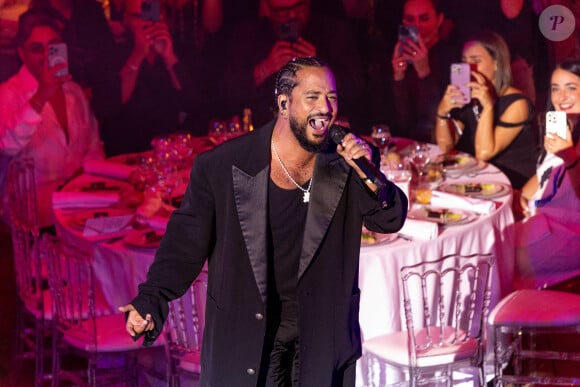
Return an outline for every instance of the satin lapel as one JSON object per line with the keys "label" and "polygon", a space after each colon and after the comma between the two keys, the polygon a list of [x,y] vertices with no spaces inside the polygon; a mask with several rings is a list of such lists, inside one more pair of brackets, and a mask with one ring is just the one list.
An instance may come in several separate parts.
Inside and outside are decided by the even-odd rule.
{"label": "satin lapel", "polygon": [[268,180],[269,178],[269,167],[266,167],[254,176],[250,176],[235,166],[232,166],[233,184],[236,207],[242,232],[252,268],[259,291],[264,302],[266,301],[267,289],[267,243],[266,238],[267,216],[266,211]]}
{"label": "satin lapel", "polygon": [[327,230],[342,195],[348,176],[349,166],[345,163],[341,163],[342,158],[336,154],[319,154],[317,157],[313,177],[312,187],[303,240],[303,244],[300,259],[298,277],[300,279],[312,260]]}

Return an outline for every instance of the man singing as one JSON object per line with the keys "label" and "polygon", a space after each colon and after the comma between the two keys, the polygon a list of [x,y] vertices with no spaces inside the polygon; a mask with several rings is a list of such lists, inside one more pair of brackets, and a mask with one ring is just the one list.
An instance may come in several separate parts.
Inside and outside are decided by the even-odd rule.
{"label": "man singing", "polygon": [[379,188],[352,160],[362,158],[371,159],[371,148],[349,132],[338,146],[330,140],[329,131],[337,116],[338,98],[335,80],[331,69],[316,57],[291,59],[277,74],[275,90],[276,119],[262,128],[227,143],[198,157],[191,173],[191,180],[181,207],[173,213],[165,235],[144,283],[139,286],[139,296],[119,310],[128,312],[127,329],[132,336],[145,335],[145,346],[158,337],[167,314],[167,303],[183,294],[208,261],[208,288],[200,386],[355,386],[355,362],[360,356],[358,265],[362,225],[380,233],[397,232],[406,218],[407,198],[394,184],[387,182]]}

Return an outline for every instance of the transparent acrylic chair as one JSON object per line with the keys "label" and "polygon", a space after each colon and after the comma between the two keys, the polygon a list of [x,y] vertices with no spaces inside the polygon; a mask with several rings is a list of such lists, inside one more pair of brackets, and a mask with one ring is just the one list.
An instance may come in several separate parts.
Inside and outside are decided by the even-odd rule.
{"label": "transparent acrylic chair", "polygon": [[13,256],[18,300],[19,304],[17,320],[16,345],[16,359],[35,359],[35,385],[40,386],[44,380],[50,378],[50,374],[44,372],[45,348],[45,341],[50,338],[51,301],[38,244],[40,231],[39,232],[34,161],[29,158],[15,158],[9,163],[6,179],[7,193],[6,210],[8,214],[13,246]]}
{"label": "transparent acrylic chair", "polygon": [[[368,361],[367,378],[371,386],[382,386],[393,384],[407,384],[414,386],[431,382],[435,383],[444,382],[448,385],[452,385],[454,381],[454,371],[462,371],[460,375],[464,380],[468,367],[477,372],[475,385],[483,385],[485,378],[483,365],[484,351],[483,345],[486,319],[490,301],[490,276],[494,258],[489,254],[477,254],[465,256],[455,254],[446,256],[436,261],[423,262],[401,268],[401,282],[406,330],[391,333],[368,339],[363,342],[363,352]],[[403,380],[393,380],[396,374],[403,374]],[[387,375],[390,370],[394,375]]]}
{"label": "transparent acrylic chair", "polygon": [[[493,309],[489,317],[489,323],[494,329],[495,386],[532,384],[537,385],[552,385],[569,386],[580,385],[580,295],[564,292],[549,290],[524,289],[513,292],[500,301]],[[556,367],[566,365],[567,372],[559,374]],[[542,366],[550,365],[549,370]]]}
{"label": "transparent acrylic chair", "polygon": [[170,386],[179,386],[181,381],[181,375],[188,375],[195,378],[199,377],[201,370],[200,361],[202,341],[205,319],[205,304],[207,289],[207,272],[202,271],[185,294],[180,298],[173,301],[169,304],[169,312],[165,327],[166,337],[167,378]]}
{"label": "transparent acrylic chair", "polygon": [[[162,337],[156,341],[153,347],[143,347],[140,342],[134,342],[126,331],[123,313],[113,313],[108,306],[104,306],[95,288],[95,281],[92,263],[92,257],[54,237],[46,234],[42,236],[41,245],[47,256],[50,289],[53,297],[53,386],[59,386],[63,378],[76,385],[97,386],[120,383],[137,386],[139,382],[138,355],[143,351],[151,351],[164,344]],[[68,353],[87,358],[87,370],[65,369],[61,363],[62,357]],[[100,366],[102,361],[107,358],[124,359],[119,365],[117,361],[104,367]]]}

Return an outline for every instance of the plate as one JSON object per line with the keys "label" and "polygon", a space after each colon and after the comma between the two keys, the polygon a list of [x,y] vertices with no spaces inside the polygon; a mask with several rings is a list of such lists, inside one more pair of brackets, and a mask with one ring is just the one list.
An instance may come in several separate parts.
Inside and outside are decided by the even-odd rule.
{"label": "plate", "polygon": [[116,180],[105,178],[99,178],[95,181],[95,177],[85,178],[86,175],[81,177],[83,178],[76,179],[63,187],[62,191],[69,192],[87,192],[92,193],[105,192],[109,192],[113,193],[118,192],[120,196],[124,196],[133,192],[134,188],[131,184]]}
{"label": "plate", "polygon": [[112,161],[131,166],[138,166],[143,158],[148,156],[153,153],[150,151],[144,151],[146,152],[133,153],[123,154],[114,156],[107,158],[107,161]]}
{"label": "plate", "polygon": [[444,172],[449,173],[457,172],[466,170],[474,167],[478,165],[478,160],[471,155],[466,153],[459,152],[457,153],[439,155],[436,162],[441,163]]}
{"label": "plate", "polygon": [[79,231],[83,231],[86,223],[88,219],[102,217],[111,217],[116,216],[129,215],[133,213],[132,209],[122,208],[104,208],[100,209],[92,209],[90,210],[77,212],[72,215],[69,222],[69,226]]}
{"label": "plate", "polygon": [[454,194],[462,195],[475,198],[488,199],[499,197],[508,194],[511,189],[509,185],[502,183],[489,182],[491,183],[443,183],[437,188],[441,191]]}
{"label": "plate", "polygon": [[445,226],[465,224],[470,222],[477,218],[477,215],[469,211],[457,209],[438,208],[429,206],[414,209],[408,213],[408,218],[413,219],[434,222]]}
{"label": "plate", "polygon": [[377,233],[369,231],[364,231],[361,235],[361,246],[373,246],[384,245],[390,243],[394,241],[398,238],[397,234],[387,234]]}
{"label": "plate", "polygon": [[155,249],[159,247],[162,238],[164,234],[164,230],[156,230],[148,228],[149,229],[137,230],[133,230],[124,238],[123,242],[129,246],[144,249]]}

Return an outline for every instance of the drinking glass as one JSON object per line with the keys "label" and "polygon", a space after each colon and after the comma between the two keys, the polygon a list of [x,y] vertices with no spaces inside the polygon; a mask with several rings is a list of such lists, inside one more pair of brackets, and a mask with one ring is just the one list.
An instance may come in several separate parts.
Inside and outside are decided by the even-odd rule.
{"label": "drinking glass", "polygon": [[424,143],[415,143],[413,149],[411,153],[411,161],[414,166],[416,170],[418,175],[421,176],[425,173],[426,167],[429,163],[430,159],[429,145]]}
{"label": "drinking glass", "polygon": [[[412,179],[412,169],[410,163],[406,158],[402,160],[396,161],[395,160],[391,161],[387,160],[381,164],[381,170],[385,175],[389,181],[391,181],[401,189],[409,199],[410,193],[410,183]],[[410,206],[410,199],[409,204]]]}
{"label": "drinking glass", "polygon": [[371,137],[375,145],[379,148],[381,156],[382,157],[385,150],[389,146],[391,139],[391,134],[389,126],[384,124],[377,124],[372,127]]}
{"label": "drinking glass", "polygon": [[215,119],[210,122],[208,131],[208,135],[210,140],[214,145],[218,145],[222,143],[227,140],[227,134],[226,125],[224,121],[217,119]]}

